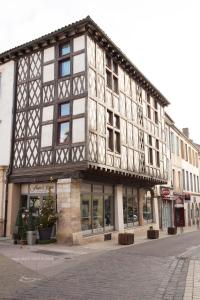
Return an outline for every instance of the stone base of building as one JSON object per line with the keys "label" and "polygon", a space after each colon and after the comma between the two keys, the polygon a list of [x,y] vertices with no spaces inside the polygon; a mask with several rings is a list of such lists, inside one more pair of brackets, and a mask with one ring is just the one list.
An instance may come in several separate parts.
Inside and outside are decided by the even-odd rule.
{"label": "stone base of building", "polygon": [[0,219],[0,236],[1,238],[4,234],[4,220],[2,219]]}
{"label": "stone base of building", "polygon": [[[147,230],[151,224],[147,224],[144,222],[153,222],[154,228],[158,229],[158,210],[157,199],[151,195],[147,197],[145,194],[145,188],[137,188],[133,186],[124,186],[121,184],[90,182],[86,182],[80,179],[66,178],[68,179],[60,179],[53,183],[48,182],[44,183],[20,184],[9,183],[8,188],[7,236],[11,238],[17,216],[18,211],[22,204],[26,207],[30,207],[32,199],[37,198],[41,205],[48,193],[50,188],[56,200],[56,205],[59,217],[57,224],[57,228],[56,237],[59,244],[79,245],[86,244],[92,242],[97,242],[111,239],[118,240],[118,234],[122,232],[134,232],[136,236],[145,235]],[[128,199],[132,199],[131,206],[128,206]],[[131,227],[126,228],[126,224]],[[138,204],[133,206],[135,202]],[[132,210],[132,216],[130,213]]]}

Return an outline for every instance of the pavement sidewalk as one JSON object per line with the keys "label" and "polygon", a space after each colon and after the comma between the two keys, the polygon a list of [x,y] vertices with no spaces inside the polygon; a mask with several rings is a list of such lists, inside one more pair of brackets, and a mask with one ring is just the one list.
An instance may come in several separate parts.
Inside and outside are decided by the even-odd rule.
{"label": "pavement sidewalk", "polygon": [[[21,264],[27,268],[37,272],[45,274],[47,270],[55,266],[62,265],[62,264],[67,265],[73,264],[79,260],[84,259],[84,256],[88,256],[95,255],[108,251],[113,251],[122,248],[129,247],[133,247],[138,244],[150,242],[154,242],[154,240],[148,240],[145,235],[135,236],[135,244],[126,246],[118,245],[116,240],[107,241],[87,244],[86,245],[74,246],[62,245],[58,244],[38,245],[31,246],[13,245],[12,241],[4,238],[0,238],[0,253],[8,258],[13,260],[16,262]],[[196,226],[190,226],[192,227],[185,228],[183,233],[178,229],[177,235],[184,234],[190,232],[196,231],[198,230]],[[168,235],[166,231],[160,231],[160,239],[174,237],[169,235]]]}

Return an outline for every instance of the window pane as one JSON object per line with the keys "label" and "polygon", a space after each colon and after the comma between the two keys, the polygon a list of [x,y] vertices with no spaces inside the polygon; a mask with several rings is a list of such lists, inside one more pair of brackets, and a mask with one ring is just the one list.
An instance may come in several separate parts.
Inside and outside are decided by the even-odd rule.
{"label": "window pane", "polygon": [[110,73],[107,69],[106,74],[107,85],[111,90],[112,88],[112,78],[111,71]]}
{"label": "window pane", "polygon": [[124,220],[124,224],[127,224],[127,198],[125,194],[123,196],[123,212]]}
{"label": "window pane", "polygon": [[107,137],[108,149],[111,151],[113,151],[113,131],[111,129],[107,129]]}
{"label": "window pane", "polygon": [[113,218],[114,212],[113,197],[109,195],[108,197],[107,194],[104,198],[104,205],[105,209],[104,218],[104,222],[105,226],[113,226],[114,224]]}
{"label": "window pane", "polygon": [[81,227],[83,231],[87,230],[91,230],[91,195],[89,194],[83,194],[85,195],[81,195]]}
{"label": "window pane", "polygon": [[59,125],[59,143],[66,143],[68,141],[69,135],[69,122],[65,122],[60,124]]}
{"label": "window pane", "polygon": [[103,197],[101,195],[93,194],[93,217],[92,224],[93,230],[95,229],[94,233],[95,232],[98,232],[103,230]]}
{"label": "window pane", "polygon": [[60,107],[60,117],[66,116],[70,114],[70,103],[63,103],[65,104],[61,104]]}
{"label": "window pane", "polygon": [[64,60],[66,61],[61,61],[59,67],[59,74],[61,77],[66,76],[70,74],[70,60]]}
{"label": "window pane", "polygon": [[115,93],[118,93],[118,80],[114,75],[113,77],[113,88]]}
{"label": "window pane", "polygon": [[133,219],[135,227],[137,225],[139,225],[139,218],[138,203],[138,198],[135,196],[133,199],[133,212],[134,210],[133,215]]}
{"label": "window pane", "polygon": [[66,43],[66,44],[60,46],[60,56],[62,56],[70,53],[70,43]]}
{"label": "window pane", "polygon": [[133,198],[130,196],[128,196],[127,208],[128,212],[127,219],[127,223],[133,223]]}

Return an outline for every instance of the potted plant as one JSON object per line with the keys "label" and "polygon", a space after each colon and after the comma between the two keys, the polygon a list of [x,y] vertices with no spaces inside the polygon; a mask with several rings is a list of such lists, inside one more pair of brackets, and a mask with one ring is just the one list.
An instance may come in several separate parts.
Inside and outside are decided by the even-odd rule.
{"label": "potted plant", "polygon": [[118,244],[123,245],[129,245],[134,243],[134,233],[119,233],[118,236]]}
{"label": "potted plant", "polygon": [[153,229],[153,226],[151,226],[150,226],[148,231],[147,229],[147,238],[150,239],[158,239],[159,237],[159,230],[157,230]]}
{"label": "potted plant", "polygon": [[35,222],[33,216],[33,208],[32,206],[29,210],[28,218],[27,231],[26,233],[27,237],[27,241],[28,245],[32,245],[36,244],[37,235],[36,234],[36,229]]}
{"label": "potted plant", "polygon": [[15,226],[13,235],[14,243],[15,244],[19,243],[24,245],[27,244],[26,235],[27,228],[26,219],[26,215],[23,211],[22,209],[19,209],[17,217]]}
{"label": "potted plant", "polygon": [[168,227],[168,235],[173,235],[177,234],[177,227]]}
{"label": "potted plant", "polygon": [[54,226],[58,218],[58,216],[55,210],[55,205],[53,197],[51,195],[51,191],[49,188],[49,193],[48,195],[43,202],[42,206],[39,210],[38,223],[38,228],[39,236],[40,240],[49,240],[51,236],[53,226]]}

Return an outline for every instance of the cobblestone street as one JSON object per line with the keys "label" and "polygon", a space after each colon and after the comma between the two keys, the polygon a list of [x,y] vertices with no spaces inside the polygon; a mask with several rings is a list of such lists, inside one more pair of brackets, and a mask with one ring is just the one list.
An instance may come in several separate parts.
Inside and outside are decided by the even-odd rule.
{"label": "cobblestone street", "polygon": [[[16,255],[12,260],[2,255],[0,257],[0,268],[1,272],[0,279],[0,299],[88,299],[134,299],[138,300],[151,299],[180,300],[199,299],[200,293],[199,294],[200,242],[199,244],[200,233],[197,231],[177,236],[139,244],[122,248],[94,250],[89,251],[87,247],[83,248],[73,247],[71,254],[62,252],[31,250],[27,250],[26,247],[16,250]],[[30,266],[26,260],[15,259],[19,256],[20,249],[24,255],[28,252],[33,261],[40,260],[41,264],[45,260],[53,263],[46,264],[34,271]],[[3,253],[15,250],[14,246],[6,243],[0,243],[0,253]]]}

